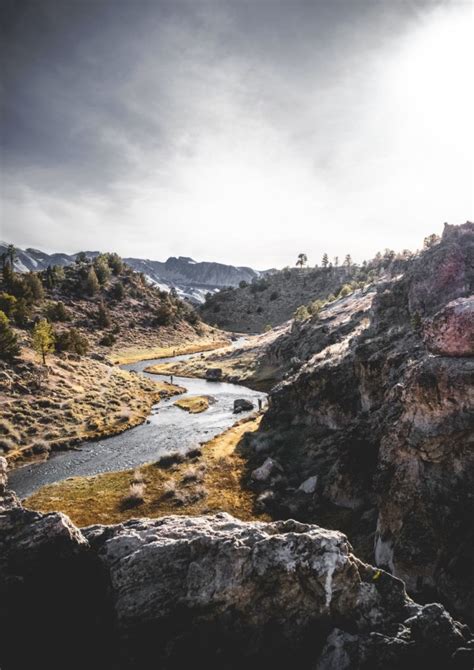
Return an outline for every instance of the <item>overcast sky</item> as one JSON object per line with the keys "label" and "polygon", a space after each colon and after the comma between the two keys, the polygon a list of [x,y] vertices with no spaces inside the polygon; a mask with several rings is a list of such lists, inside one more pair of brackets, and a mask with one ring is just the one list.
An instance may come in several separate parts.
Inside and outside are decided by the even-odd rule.
{"label": "overcast sky", "polygon": [[443,222],[460,223],[473,218],[473,86],[473,22],[471,1],[381,0],[191,0],[56,0],[1,0],[4,16],[2,59],[2,173],[0,239],[49,251],[114,250],[124,255],[162,260],[173,254],[261,268],[293,264],[299,252],[306,252],[311,264],[319,262],[323,252],[341,256],[349,251],[358,261],[384,248],[420,248],[424,235],[441,231]]}

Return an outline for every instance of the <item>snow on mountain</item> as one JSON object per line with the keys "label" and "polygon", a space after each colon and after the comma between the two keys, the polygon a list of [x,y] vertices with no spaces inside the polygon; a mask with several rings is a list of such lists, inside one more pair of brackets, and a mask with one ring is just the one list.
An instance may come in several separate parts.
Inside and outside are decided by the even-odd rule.
{"label": "snow on mountain", "polygon": [[[249,267],[240,267],[212,262],[199,262],[189,257],[169,257],[165,262],[134,258],[124,258],[125,262],[136,271],[142,272],[149,281],[163,290],[170,291],[173,287],[181,298],[187,299],[195,303],[204,303],[207,292],[214,293],[225,287],[238,286],[241,281],[249,282],[264,274]],[[48,265],[56,265],[63,266],[73,264],[77,255],[60,253],[48,254],[40,250],[31,248],[23,249],[16,248],[15,269],[20,272],[35,271],[46,269]],[[8,244],[0,241],[0,255],[6,252]],[[99,251],[86,251],[86,255],[90,258],[97,257]]]}

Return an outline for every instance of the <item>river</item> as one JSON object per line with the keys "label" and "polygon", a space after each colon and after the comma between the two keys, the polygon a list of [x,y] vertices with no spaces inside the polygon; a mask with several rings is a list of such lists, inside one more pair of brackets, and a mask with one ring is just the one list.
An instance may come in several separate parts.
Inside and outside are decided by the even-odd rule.
{"label": "river", "polygon": [[[258,406],[258,399],[265,399],[267,395],[240,385],[223,382],[210,382],[203,379],[174,376],[173,382],[187,389],[185,393],[163,401],[153,406],[147,421],[118,435],[82,443],[74,450],[53,453],[47,461],[25,465],[9,473],[9,487],[21,498],[25,498],[43,486],[75,476],[89,476],[101,473],[124,470],[157,460],[166,453],[178,451],[183,453],[214,437],[228,428],[239,418],[245,417],[249,413],[233,414],[233,401],[238,398],[246,398]],[[176,399],[190,395],[210,395],[217,401],[201,414],[191,414],[173,405]],[[159,363],[174,362],[190,358],[196,354],[147,360],[122,366],[126,370],[133,370],[157,380],[169,380],[169,376],[151,375],[143,371],[146,367]],[[237,346],[243,341],[239,339],[233,346]]]}

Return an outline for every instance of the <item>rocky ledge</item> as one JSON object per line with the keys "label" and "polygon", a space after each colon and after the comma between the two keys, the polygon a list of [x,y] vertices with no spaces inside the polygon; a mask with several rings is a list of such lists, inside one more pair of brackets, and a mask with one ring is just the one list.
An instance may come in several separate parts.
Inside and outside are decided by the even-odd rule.
{"label": "rocky ledge", "polygon": [[357,559],[343,533],[290,520],[270,523],[242,522],[224,513],[198,517],[170,516],[155,520],[141,519],[114,526],[95,526],[79,530],[61,513],[42,514],[23,509],[16,499],[3,490],[3,510],[0,516],[0,622],[3,638],[0,648],[0,663],[3,670],[32,667],[137,669],[146,667],[161,668],[287,668],[289,662],[312,670],[374,668],[419,668],[421,663],[431,668],[470,668],[474,659],[473,639],[467,627],[455,622],[441,604],[418,605],[407,596],[402,581]]}
{"label": "rocky ledge", "polygon": [[277,518],[291,517],[306,522],[314,522],[346,532],[358,555],[404,580],[411,595],[422,600],[440,599],[458,616],[470,622],[474,608],[473,554],[474,426],[474,223],[446,227],[441,241],[410,262],[402,276],[388,277],[377,285],[337,301],[275,341],[266,354],[272,365],[286,369],[294,361],[288,377],[270,393],[270,406],[249,451],[248,484],[258,489],[260,506]]}

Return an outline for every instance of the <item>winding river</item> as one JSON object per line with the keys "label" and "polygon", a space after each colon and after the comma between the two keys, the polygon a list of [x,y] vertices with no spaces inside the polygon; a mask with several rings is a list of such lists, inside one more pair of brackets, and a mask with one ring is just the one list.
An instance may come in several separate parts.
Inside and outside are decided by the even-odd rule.
{"label": "winding river", "polygon": [[[240,385],[223,382],[210,382],[203,379],[174,376],[173,382],[188,389],[184,394],[165,400],[153,406],[147,421],[118,435],[83,443],[76,449],[52,454],[47,461],[26,465],[9,473],[9,486],[21,498],[25,498],[43,486],[75,476],[89,476],[101,473],[129,469],[160,458],[164,453],[178,451],[185,452],[212,438],[230,427],[237,419],[245,416],[249,413],[233,414],[233,401],[238,398],[249,399],[256,407],[259,399],[265,399],[267,395]],[[210,395],[217,401],[201,414],[191,414],[173,405],[176,399],[189,395]],[[133,370],[157,380],[169,380],[169,376],[151,375],[143,371],[146,367],[159,363],[173,362],[190,358],[196,354],[167,358],[153,359],[122,366],[126,370]],[[241,338],[232,345],[237,346],[243,342]]]}

